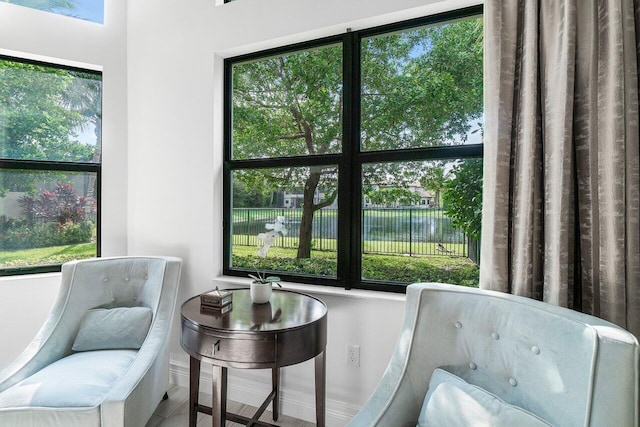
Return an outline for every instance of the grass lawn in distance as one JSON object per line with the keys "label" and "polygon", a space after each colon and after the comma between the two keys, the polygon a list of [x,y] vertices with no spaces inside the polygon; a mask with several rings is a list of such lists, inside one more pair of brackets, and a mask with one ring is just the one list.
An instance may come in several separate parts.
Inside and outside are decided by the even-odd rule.
{"label": "grass lawn in distance", "polygon": [[91,258],[96,256],[96,242],[77,244],[49,247],[9,251],[0,251],[0,268],[10,268],[30,266],[58,264],[77,259]]}
{"label": "grass lawn in distance", "polygon": [[[378,241],[366,240],[364,243],[364,249],[365,253],[383,253],[393,255],[405,255],[409,253],[410,248],[412,255],[444,255],[437,249],[439,242],[413,242],[410,247],[408,242]],[[254,253],[259,243],[257,235],[251,235],[237,234],[233,236],[234,253],[237,247],[245,246],[253,248]],[[336,251],[337,246],[337,239],[323,238],[325,239],[315,238],[312,241],[312,249],[317,248],[316,252],[320,253]],[[452,251],[452,254],[462,257],[466,253],[467,249],[466,245],[461,243],[445,243],[446,249]],[[290,249],[298,247],[298,237],[285,236],[278,239],[285,243],[278,243]],[[271,247],[270,252],[278,249],[279,248]],[[446,255],[445,258],[451,258]]]}

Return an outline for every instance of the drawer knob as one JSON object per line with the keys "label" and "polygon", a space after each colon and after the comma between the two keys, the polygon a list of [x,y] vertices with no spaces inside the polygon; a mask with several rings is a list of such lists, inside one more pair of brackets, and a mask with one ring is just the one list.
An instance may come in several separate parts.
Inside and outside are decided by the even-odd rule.
{"label": "drawer knob", "polygon": [[215,356],[216,352],[220,351],[220,340],[217,340],[213,345],[213,353]]}

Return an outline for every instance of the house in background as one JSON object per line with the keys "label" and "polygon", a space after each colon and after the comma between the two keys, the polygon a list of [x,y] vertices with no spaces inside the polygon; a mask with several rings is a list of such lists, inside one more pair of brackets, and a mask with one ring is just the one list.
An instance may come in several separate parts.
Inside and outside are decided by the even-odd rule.
{"label": "house in background", "polygon": [[[430,191],[426,189],[418,182],[412,182],[407,184],[405,188],[401,189],[406,191],[405,195],[407,200],[402,200],[402,198],[398,198],[393,200],[385,200],[377,203],[369,197],[365,196],[362,207],[369,208],[383,207],[381,208],[391,207],[395,208],[400,207],[420,207],[429,208],[436,207],[434,195]],[[392,190],[398,188],[392,184],[375,184],[371,186],[374,192],[382,190]]]}
{"label": "house in background", "polygon": [[419,182],[414,182],[409,185],[408,190],[418,194],[420,198],[418,205],[424,207],[437,207],[433,204],[435,203],[435,198],[431,191],[425,189]]}
{"label": "house in background", "polygon": [[[298,209],[302,207],[304,199],[304,194],[301,192],[284,192],[283,206],[275,206],[278,207],[282,207],[294,209]],[[324,199],[325,195],[323,191],[319,189],[314,197],[314,203],[318,202]],[[337,200],[335,200],[330,204],[324,208],[331,209],[337,209],[338,207]]]}

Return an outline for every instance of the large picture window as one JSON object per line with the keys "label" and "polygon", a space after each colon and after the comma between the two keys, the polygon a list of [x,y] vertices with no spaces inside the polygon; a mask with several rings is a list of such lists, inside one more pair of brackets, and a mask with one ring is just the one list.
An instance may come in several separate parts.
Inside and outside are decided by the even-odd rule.
{"label": "large picture window", "polygon": [[34,272],[57,271],[64,261],[99,256],[99,223],[102,128],[102,78],[100,72],[64,67],[0,56],[0,275]]}
{"label": "large picture window", "polygon": [[408,282],[437,281],[477,287],[482,189],[482,67],[482,7],[476,7],[229,59],[225,63],[225,247],[224,274],[245,275],[263,271],[292,281],[384,290],[402,290]]}

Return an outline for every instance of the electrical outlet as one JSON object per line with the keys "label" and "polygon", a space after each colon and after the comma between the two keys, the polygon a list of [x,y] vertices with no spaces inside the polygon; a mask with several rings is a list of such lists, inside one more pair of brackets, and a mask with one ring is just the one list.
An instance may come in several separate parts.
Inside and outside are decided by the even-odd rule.
{"label": "electrical outlet", "polygon": [[348,346],[347,353],[347,361],[350,365],[358,367],[360,366],[360,346],[358,345],[349,344]]}

